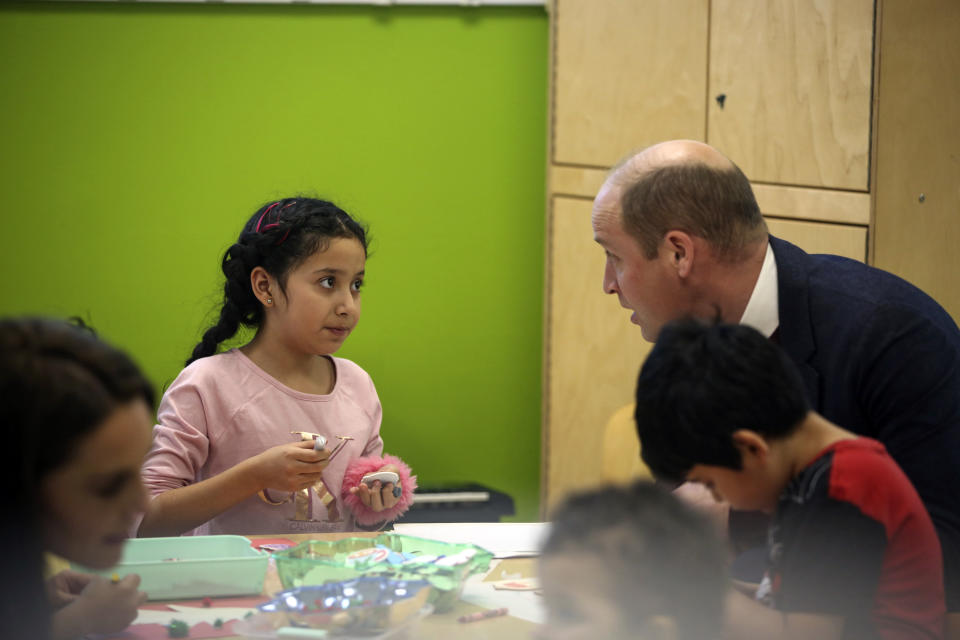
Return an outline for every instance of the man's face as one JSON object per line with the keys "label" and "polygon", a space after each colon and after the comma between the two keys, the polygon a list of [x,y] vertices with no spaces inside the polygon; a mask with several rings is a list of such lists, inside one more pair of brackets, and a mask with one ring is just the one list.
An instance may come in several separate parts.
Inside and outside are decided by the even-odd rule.
{"label": "man's face", "polygon": [[603,284],[604,293],[617,294],[621,306],[632,310],[630,321],[640,326],[644,338],[651,342],[655,341],[663,325],[683,315],[677,272],[670,263],[670,255],[663,246],[653,259],[648,259],[636,239],[623,228],[620,201],[622,190],[614,184],[606,183],[601,189],[594,201],[592,220],[595,241],[604,249],[606,256]]}

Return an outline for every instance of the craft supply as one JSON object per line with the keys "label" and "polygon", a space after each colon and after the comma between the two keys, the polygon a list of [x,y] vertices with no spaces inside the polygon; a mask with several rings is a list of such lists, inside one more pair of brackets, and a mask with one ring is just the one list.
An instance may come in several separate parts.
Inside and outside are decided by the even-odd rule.
{"label": "craft supply", "polygon": [[112,578],[119,581],[117,586],[128,585],[130,575],[135,574],[140,577],[139,590],[146,593],[151,601],[162,600],[181,601],[195,599],[197,603],[205,597],[217,598],[222,597],[261,594],[270,554],[253,549],[249,538],[233,535],[209,535],[150,538],[134,538],[125,542],[122,559],[113,567],[100,573],[76,564],[70,565],[74,570],[89,573],[98,573],[108,586]]}
{"label": "craft supply", "polygon": [[[300,436],[301,441],[313,441],[316,450],[320,450],[324,448],[326,444],[326,437],[320,434],[304,431],[291,431],[290,434]],[[316,445],[319,441],[319,446]]]}
{"label": "craft supply", "polygon": [[291,627],[280,627],[276,632],[278,640],[290,640],[309,639],[326,638],[328,634],[326,630],[318,629]]}
{"label": "craft supply", "polygon": [[508,609],[504,607],[502,608],[485,610],[466,615],[460,616],[457,620],[461,623],[466,623],[478,621],[490,618],[503,616],[508,614]]}
{"label": "craft supply", "polygon": [[535,591],[540,589],[540,581],[536,578],[520,578],[515,579],[491,582],[492,587],[496,590],[517,591]]}
{"label": "craft supply", "polygon": [[362,483],[372,487],[374,483],[379,480],[382,484],[387,484],[391,483],[396,484],[399,480],[399,476],[397,473],[388,471],[378,471],[376,472],[368,473],[361,478]]}
{"label": "craft supply", "polygon": [[[331,522],[339,522],[340,518],[335,500],[321,478],[312,486],[291,493],[281,500],[276,500],[271,497],[268,489],[259,490],[258,495],[263,502],[272,506],[280,506],[292,501],[294,505],[294,521],[314,521],[313,512],[313,502],[310,496],[311,488],[327,510],[327,520]],[[323,450],[327,443],[326,437],[321,434],[303,431],[291,431],[290,434],[299,436],[302,441],[313,441],[313,450],[318,451]],[[345,441],[354,439],[348,436],[337,436],[341,441],[328,456],[327,462],[333,459],[346,443]]]}
{"label": "craft supply", "polygon": [[347,436],[336,436],[340,441],[337,445],[331,452],[328,458],[328,461],[332,460],[342,449],[346,445],[348,440],[353,440],[353,437]]}
{"label": "craft supply", "polygon": [[441,614],[447,611],[457,602],[467,578],[488,568],[492,554],[471,544],[459,545],[412,537],[382,534],[374,538],[348,538],[331,541],[308,540],[295,547],[274,555],[278,575],[283,586],[290,589],[303,585],[321,585],[330,581],[334,575],[341,580],[363,576],[380,576],[400,580],[427,580],[434,589],[428,599]]}
{"label": "craft supply", "polygon": [[168,636],[172,638],[179,638],[188,637],[189,633],[189,627],[185,621],[176,619],[172,619],[169,625],[167,625],[168,632]]}

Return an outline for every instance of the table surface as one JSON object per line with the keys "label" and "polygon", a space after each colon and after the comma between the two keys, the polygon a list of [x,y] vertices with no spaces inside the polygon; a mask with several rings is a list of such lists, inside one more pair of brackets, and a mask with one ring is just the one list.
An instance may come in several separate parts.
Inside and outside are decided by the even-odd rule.
{"label": "table surface", "polygon": [[[424,619],[410,637],[419,640],[446,640],[450,638],[469,640],[528,640],[536,625],[531,622],[508,615],[499,617],[486,619],[472,623],[457,623],[458,616],[484,610],[483,608],[459,600],[451,611],[440,614],[433,614]],[[526,576],[533,576],[535,569],[535,558],[515,558],[501,561],[499,565],[492,570],[485,580],[494,581],[502,579],[505,571],[515,573],[519,572]],[[298,543],[307,540],[335,540],[350,537],[373,537],[379,534],[356,532],[326,534],[290,534],[281,536]],[[268,595],[283,590],[276,572],[271,566],[264,581],[264,594]],[[253,540],[278,537],[277,536],[246,536]],[[236,635],[228,640],[245,640]]]}

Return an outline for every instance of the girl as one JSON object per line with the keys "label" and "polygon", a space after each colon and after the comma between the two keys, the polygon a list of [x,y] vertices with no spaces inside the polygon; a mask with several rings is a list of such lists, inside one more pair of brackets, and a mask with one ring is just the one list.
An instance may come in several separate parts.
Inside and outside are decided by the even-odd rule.
{"label": "girl", "polygon": [[[255,212],[223,258],[224,300],[218,323],[206,331],[184,369],[162,398],[153,446],[142,473],[152,499],[139,528],[140,536],[237,533],[242,534],[343,531],[396,518],[411,505],[415,479],[400,459],[382,455],[381,408],[372,380],[357,364],[333,356],[358,322],[367,248],[365,230],[341,209],[326,201],[298,197],[270,203]],[[236,334],[240,324],[258,329],[247,345],[214,356],[220,343]],[[389,470],[400,475],[397,484],[378,480],[361,483],[364,473]]]}
{"label": "girl", "polygon": [[43,584],[44,550],[91,568],[106,569],[119,562],[127,532],[147,502],[139,468],[151,442],[152,387],[127,356],[95,338],[89,331],[60,321],[37,319],[0,319],[0,428],[3,434],[0,463],[3,491],[0,495],[0,546],[4,551],[0,605],[0,638],[72,638],[91,633],[113,633],[129,626],[147,595],[138,591],[139,577],[132,574],[117,582],[64,570]]}

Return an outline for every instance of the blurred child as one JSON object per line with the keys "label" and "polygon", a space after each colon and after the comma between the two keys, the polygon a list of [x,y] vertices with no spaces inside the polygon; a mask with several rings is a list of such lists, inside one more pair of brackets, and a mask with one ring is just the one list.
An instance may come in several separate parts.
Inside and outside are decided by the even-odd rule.
{"label": "blurred child", "polygon": [[[159,408],[154,445],[144,465],[143,478],[153,498],[138,530],[141,536],[176,535],[191,531],[202,534],[302,533],[353,530],[356,524],[371,526],[398,517],[411,503],[416,479],[398,458],[382,455],[380,403],[370,376],[352,361],[332,357],[359,321],[367,248],[365,229],[331,202],[296,197],[270,203],[255,212],[223,258],[224,300],[217,324],[206,331],[184,369],[167,390]],[[241,324],[258,330],[245,346],[217,354],[218,344],[234,336]],[[398,484],[377,480],[363,485],[361,477],[376,470],[398,473]],[[314,437],[322,436],[327,445],[315,444]],[[336,458],[329,457],[342,444]]]}
{"label": "blurred child", "polygon": [[550,533],[542,550],[539,573],[547,612],[547,622],[537,633],[544,640],[704,640],[714,637],[721,626],[726,588],[725,551],[710,523],[674,496],[650,482],[639,481],[630,486],[609,487],[575,495],[567,499],[555,513]]}
{"label": "blurred child", "polygon": [[768,536],[768,571],[754,599],[733,591],[728,602],[727,638],[941,638],[945,610],[941,550],[932,522],[912,485],[879,442],[847,432],[810,410],[799,373],[781,349],[751,327],[726,325],[706,326],[694,321],[685,321],[665,327],[642,369],[638,380],[636,417],[643,458],[657,477],[701,483],[735,508],[773,513]]}
{"label": "blurred child", "polygon": [[116,583],[87,574],[64,571],[43,582],[45,550],[90,568],[105,569],[119,562],[128,531],[147,500],[140,476],[140,465],[151,443],[152,387],[127,356],[95,338],[89,331],[60,321],[28,318],[0,320],[0,427],[4,436],[0,463],[3,491],[0,500],[0,546],[4,551],[0,605],[0,638],[63,639],[122,630],[134,620],[147,595],[138,591],[139,577],[131,574]]}

